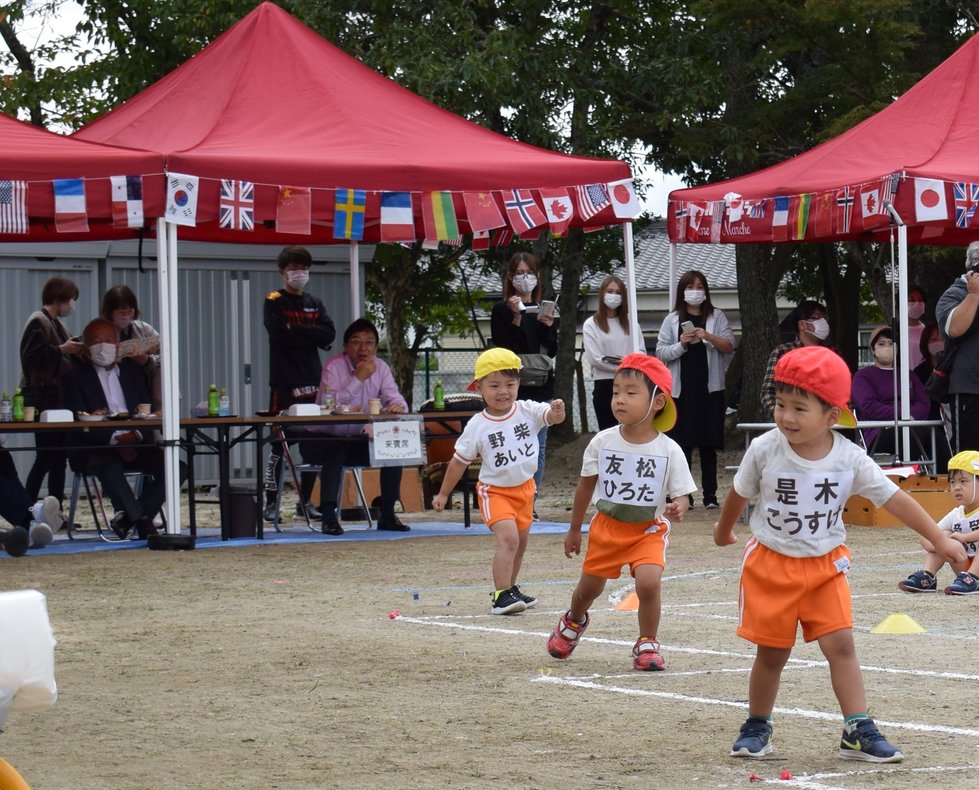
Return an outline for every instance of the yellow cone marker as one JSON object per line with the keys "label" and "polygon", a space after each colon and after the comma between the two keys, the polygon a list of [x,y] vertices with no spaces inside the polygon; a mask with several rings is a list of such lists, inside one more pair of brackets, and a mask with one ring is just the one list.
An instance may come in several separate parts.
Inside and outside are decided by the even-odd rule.
{"label": "yellow cone marker", "polygon": [[637,595],[634,591],[630,593],[614,606],[614,611],[637,611],[639,607],[639,600]]}
{"label": "yellow cone marker", "polygon": [[911,634],[922,633],[927,630],[921,626],[909,616],[903,613],[896,613],[888,616],[876,626],[871,629],[871,633],[884,634]]}

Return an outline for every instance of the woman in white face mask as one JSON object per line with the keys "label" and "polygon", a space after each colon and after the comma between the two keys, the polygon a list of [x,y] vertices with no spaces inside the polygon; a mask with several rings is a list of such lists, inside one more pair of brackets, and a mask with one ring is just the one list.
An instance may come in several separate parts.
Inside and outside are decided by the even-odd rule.
{"label": "woman in white face mask", "polygon": [[611,409],[612,384],[617,366],[623,357],[635,351],[645,352],[645,342],[638,324],[630,324],[628,298],[624,282],[618,276],[610,275],[603,279],[598,294],[598,306],[594,315],[585,320],[583,327],[583,343],[585,356],[591,366],[593,378],[593,404],[599,429],[611,428],[618,424]]}
{"label": "woman in white face mask", "polygon": [[113,323],[120,332],[120,341],[137,340],[145,340],[149,346],[146,354],[136,355],[131,357],[134,362],[143,368],[151,396],[153,410],[158,411],[162,404],[162,385],[159,355],[159,334],[151,325],[138,319],[140,314],[136,295],[129,286],[120,284],[109,288],[102,297],[100,316]]}
{"label": "woman in white face mask", "polygon": [[[871,334],[869,347],[874,363],[859,370],[853,377],[851,398],[859,420],[893,420],[899,408],[899,399],[896,394],[894,369],[896,362],[897,348],[893,340],[893,332],[890,326],[881,325],[874,328]],[[862,431],[864,440],[869,451],[876,453],[894,453],[894,429],[879,429],[869,428]],[[916,375],[910,375],[911,415],[914,419],[927,419],[931,404],[923,385]],[[912,442],[912,457],[920,459],[922,446],[930,442],[927,430],[917,434],[922,445]],[[909,374],[899,370],[898,377]],[[896,386],[900,388],[900,380]]]}
{"label": "woman in white face mask", "polygon": [[910,364],[912,368],[916,368],[924,359],[920,351],[920,340],[925,324],[922,320],[927,308],[927,301],[924,290],[919,285],[909,285],[907,306]]}
{"label": "woman in white face mask", "polygon": [[[494,305],[491,314],[491,336],[494,345],[508,349],[519,355],[540,355],[553,358],[557,352],[557,325],[554,310],[543,309],[554,305],[541,304],[541,287],[537,257],[530,253],[517,251],[508,261],[503,282],[503,298]],[[518,393],[519,399],[550,403],[554,396],[554,376],[553,369],[542,384],[530,385],[522,380]],[[534,478],[539,492],[542,484],[547,432],[546,426],[538,435],[540,444],[538,470]]]}
{"label": "woman in white face mask", "polygon": [[797,336],[795,340],[778,345],[770,354],[760,393],[761,402],[769,414],[774,414],[775,396],[774,371],[776,364],[781,357],[790,350],[804,346],[817,345],[828,345],[830,329],[825,306],[814,300],[801,301],[780,326],[784,333],[795,331]]}
{"label": "woman in white face mask", "polygon": [[[699,452],[702,474],[703,505],[708,508],[717,508],[717,452],[724,449],[725,374],[735,346],[735,338],[726,316],[712,304],[708,282],[703,273],[691,269],[680,278],[673,311],[668,314],[660,330],[655,353],[669,367],[673,380],[672,396],[677,406],[677,422],[669,435],[680,445],[690,465],[694,448]],[[694,507],[694,497],[690,495],[690,506]]]}

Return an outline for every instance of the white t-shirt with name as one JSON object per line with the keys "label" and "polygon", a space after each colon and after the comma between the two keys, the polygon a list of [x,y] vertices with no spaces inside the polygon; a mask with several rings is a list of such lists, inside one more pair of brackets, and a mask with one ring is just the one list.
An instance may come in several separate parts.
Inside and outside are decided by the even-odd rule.
{"label": "white t-shirt with name", "polygon": [[479,476],[480,482],[501,487],[512,487],[523,484],[534,476],[538,465],[539,445],[537,434],[546,424],[545,416],[550,408],[549,404],[523,400],[517,400],[507,414],[500,417],[491,416],[485,411],[472,417],[466,425],[454,448],[454,457],[467,465],[475,461],[477,457],[482,459]]}
{"label": "white t-shirt with name", "polygon": [[[939,528],[948,533],[968,533],[979,530],[979,508],[967,515],[963,506],[957,506],[942,518],[938,523]],[[975,557],[977,547],[975,542],[963,544],[969,557]]]}
{"label": "white t-shirt with name", "polygon": [[751,532],[759,542],[776,552],[794,557],[822,556],[845,542],[846,532],[842,517],[844,506],[852,493],[867,497],[877,507],[883,506],[898,489],[863,449],[833,431],[834,444],[826,457],[813,461],[798,456],[779,429],[774,429],[753,440],[747,450],[733,481],[735,492],[750,500],[756,500],[750,519]]}
{"label": "white t-shirt with name", "polygon": [[627,523],[649,522],[662,512],[667,497],[674,499],[693,493],[697,490],[682,450],[674,440],[662,433],[647,443],[634,444],[622,437],[619,425],[595,434],[584,452],[581,473],[582,477],[599,476],[592,499],[598,511],[614,519]]}

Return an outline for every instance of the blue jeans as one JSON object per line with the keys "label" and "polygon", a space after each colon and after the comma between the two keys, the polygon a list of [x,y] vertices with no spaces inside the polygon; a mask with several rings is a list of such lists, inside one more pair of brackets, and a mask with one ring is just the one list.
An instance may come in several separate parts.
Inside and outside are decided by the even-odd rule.
{"label": "blue jeans", "polygon": [[534,477],[536,491],[540,491],[545,468],[545,455],[548,431],[548,426],[544,426],[538,433],[539,450],[538,465]]}

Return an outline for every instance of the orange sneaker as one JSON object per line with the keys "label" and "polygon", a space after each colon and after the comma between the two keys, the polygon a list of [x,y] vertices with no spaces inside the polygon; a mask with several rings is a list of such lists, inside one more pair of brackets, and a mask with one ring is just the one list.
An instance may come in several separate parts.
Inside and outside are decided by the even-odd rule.
{"label": "orange sneaker", "polygon": [[632,650],[634,669],[642,671],[657,671],[666,670],[665,662],[659,650],[659,643],[654,640],[644,637],[640,637],[635,644]]}

